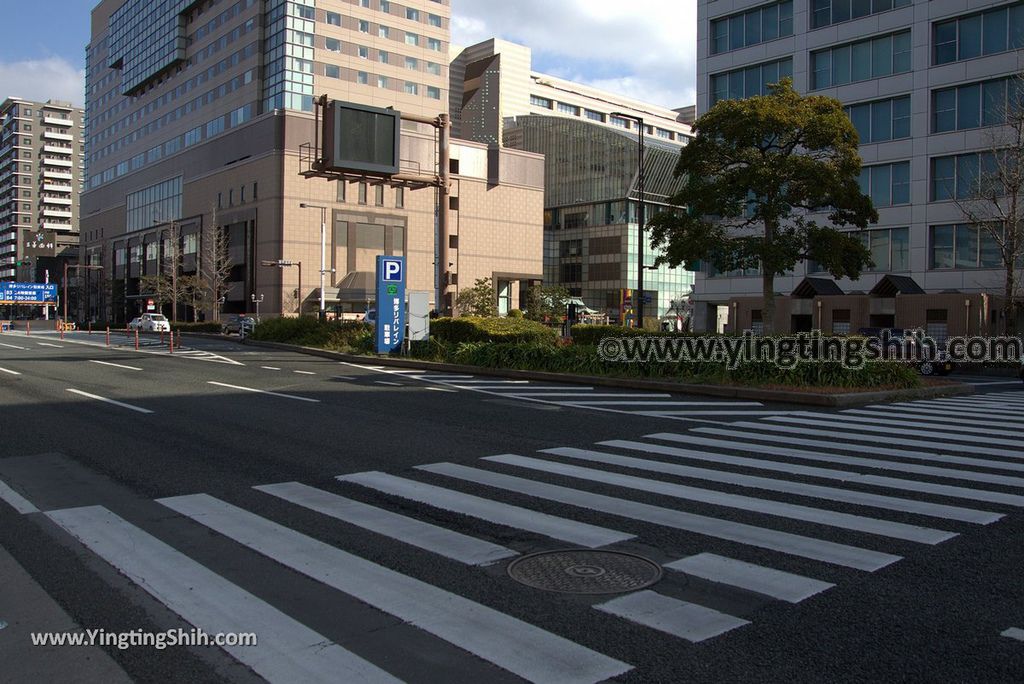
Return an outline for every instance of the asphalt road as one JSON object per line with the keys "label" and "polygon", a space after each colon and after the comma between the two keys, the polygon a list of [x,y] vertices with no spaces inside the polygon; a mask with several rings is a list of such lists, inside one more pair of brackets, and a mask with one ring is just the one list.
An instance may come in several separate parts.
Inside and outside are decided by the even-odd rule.
{"label": "asphalt road", "polygon": [[[979,395],[836,412],[635,391],[411,372],[354,365],[216,339],[191,339],[173,354],[149,337],[136,352],[131,340],[32,334],[0,336],[0,545],[78,626],[112,633],[174,629],[257,633],[258,647],[102,647],[103,654],[135,681],[249,681],[572,682],[740,682],[909,681],[1018,682],[1023,680],[1024,576],[1024,387],[1012,379],[976,378]],[[599,595],[545,591],[512,581],[506,568],[524,555],[559,549],[627,551],[663,567],[660,580],[639,590]],[[604,557],[534,576],[583,584],[628,580]],[[24,642],[21,678],[44,650]],[[0,654],[17,638],[25,632],[0,628]]]}

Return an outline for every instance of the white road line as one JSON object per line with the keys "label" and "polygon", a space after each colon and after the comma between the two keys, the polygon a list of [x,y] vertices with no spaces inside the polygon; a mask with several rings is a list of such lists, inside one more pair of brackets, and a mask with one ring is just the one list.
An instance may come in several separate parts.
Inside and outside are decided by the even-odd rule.
{"label": "white road line", "polygon": [[1009,628],[1002,632],[1001,631],[1001,636],[1012,638],[1020,641],[1024,641],[1024,629],[1016,628]]}
{"label": "white road line", "polygon": [[120,368],[129,370],[138,371],[142,371],[142,368],[109,362],[102,361],[98,360],[94,360],[90,359],[89,361],[93,363],[108,366]]}
{"label": "white road line", "polygon": [[302,401],[312,403],[320,403],[320,400],[293,395],[280,393],[235,385],[212,381],[208,381],[208,384],[238,390],[278,397]]}
{"label": "white road line", "polygon": [[0,367],[0,372],[1,372],[16,376],[21,375],[21,373],[13,370]]}
{"label": "white road line", "polygon": [[[158,500],[162,504],[255,551],[311,578],[383,611],[525,679],[536,682],[559,682],[587,684],[604,680],[629,671],[632,667],[517,619],[434,586],[368,561],[207,495],[191,495]],[[262,624],[255,620],[248,625]]]}
{"label": "white road line", "polygon": [[[771,470],[796,475],[802,475],[932,494],[944,496],[1024,507],[1024,496],[912,480],[871,475],[854,472],[752,458],[730,456],[718,453],[700,452],[684,449],[624,440],[611,440],[600,443],[601,445],[721,463],[726,463],[765,470]],[[645,437],[687,443],[722,443],[715,440],[702,440],[695,442],[691,435],[674,435],[670,433],[659,433]],[[731,448],[736,449],[736,444],[729,443]],[[758,451],[765,451],[764,447],[758,447]]]}
{"label": "white road line", "polygon": [[907,420],[940,421],[944,423],[954,421],[958,424],[962,424],[978,426],[990,426],[1000,428],[1012,427],[1024,428],[1024,422],[1013,421],[1006,419],[997,419],[989,413],[964,414],[959,412],[955,416],[947,412],[938,413],[924,409],[889,409],[885,410],[857,409],[857,413],[869,413],[873,415],[882,415],[900,418]]}
{"label": "white road line", "polygon": [[[651,411],[635,412],[636,415],[645,415],[655,417],[686,416],[747,416],[770,415],[778,415],[798,412],[796,411],[774,411],[770,410],[760,411],[726,410],[722,411],[708,410],[664,411]],[[710,422],[708,421],[698,421],[701,422]]]}
{"label": "white road line", "polygon": [[[840,414],[848,421],[860,424],[878,425],[899,428],[908,426],[913,427],[923,427],[936,431],[931,433],[935,437],[944,438],[948,431],[959,433],[998,436],[1020,436],[1020,431],[1000,430],[984,427],[977,427],[969,425],[965,425],[958,421],[953,423],[947,421],[930,423],[922,420],[910,420],[886,419],[883,414],[877,414],[869,412],[848,410]],[[865,413],[869,415],[850,415],[854,413]]]}
{"label": "white road line", "polygon": [[[618,393],[606,393],[580,394],[576,392],[561,392],[557,391],[549,392],[531,392],[519,392],[509,393],[508,396],[527,397],[533,396],[548,397],[568,398],[578,397],[582,399],[599,398],[668,398],[673,395],[667,394],[640,394]],[[566,402],[569,403],[594,403],[589,401],[585,402]]]}
{"label": "white road line", "polygon": [[443,392],[454,393],[458,390],[446,388],[432,387],[425,387],[426,390]]}
{"label": "white road line", "polygon": [[987,402],[978,402],[966,400],[933,400],[924,404],[915,402],[906,404],[892,404],[898,407],[923,407],[948,409],[954,417],[961,411],[990,413],[996,416],[1005,415],[1010,417],[1019,416],[1020,406],[1016,405],[1006,405],[1002,402],[997,403]]}
{"label": "white road line", "polygon": [[[490,379],[475,379],[473,380],[461,380],[456,384],[465,385],[471,385],[475,384],[488,385],[507,385],[514,384],[518,385],[523,384],[529,384],[529,380],[512,380]],[[395,374],[396,371],[389,371]]]}
{"label": "white road line", "polygon": [[26,350],[26,347],[15,345],[4,343],[0,343],[0,346],[9,348],[22,350]]}
{"label": "white road line", "polygon": [[337,480],[356,484],[405,499],[484,520],[491,523],[516,528],[562,541],[592,548],[604,546],[634,538],[634,535],[554,516],[476,496],[378,472],[366,472],[340,476]]}
{"label": "white road line", "polygon": [[469,565],[488,565],[499,560],[517,555],[513,550],[438,526],[295,482],[257,486],[255,489],[328,516]]}
{"label": "white road line", "polygon": [[648,590],[643,590],[596,605],[596,609],[691,642],[697,643],[751,623],[745,620],[702,606],[670,597]]}
{"label": "white road line", "polygon": [[415,467],[420,470],[599,512],[695,533],[861,570],[874,571],[900,560],[899,556],[718,518],[704,516],[580,490],[468,467],[451,463],[428,464]]}
{"label": "white road line", "polygon": [[317,373],[308,371],[300,370],[294,370],[293,372],[297,374],[310,375],[317,375],[315,374]]}
{"label": "white road line", "polygon": [[[350,381],[355,380],[355,378],[351,376],[333,376],[333,379],[336,379]],[[280,369],[276,369],[274,370],[278,370]]]}
{"label": "white road line", "polygon": [[[469,390],[478,391],[504,397],[513,396],[519,396],[521,392],[515,391],[518,386],[498,385],[467,385],[456,381],[451,382],[439,383],[448,386]],[[542,390],[563,391],[567,388],[563,386],[534,386],[532,385],[525,388],[532,392]],[[538,399],[531,399],[523,396],[523,401],[542,401]],[[573,388],[585,391],[591,388]],[[500,390],[511,390],[503,392]]]}
{"label": "white road line", "polygon": [[737,587],[792,603],[797,603],[834,586],[834,584],[709,553],[702,553],[666,564],[664,567],[715,582]]}
{"label": "white road line", "polygon": [[4,482],[0,480],[0,500],[4,501],[14,508],[19,513],[26,514],[39,512],[39,509]]}
{"label": "white road line", "polygon": [[265,366],[261,366],[262,370],[263,369],[274,371],[279,371],[282,369],[278,367]]}
{"label": "white road line", "polygon": [[957,533],[806,506],[694,487],[532,458],[509,454],[487,457],[483,460],[594,482],[722,507],[814,523],[826,526],[934,545],[955,537]]}
{"label": "white road line", "polygon": [[53,520],[117,570],[189,623],[210,634],[258,631],[267,638],[260,638],[257,646],[223,646],[224,651],[268,681],[285,683],[299,680],[324,683],[346,681],[398,682],[396,678],[341,647],[161,541],[100,506],[91,506],[45,513]]}
{"label": "white road line", "polygon": [[[921,413],[941,416],[947,419],[958,420],[964,419],[978,419],[995,424],[1008,425],[1006,424],[1024,425],[1024,418],[1014,418],[1011,413],[1004,416],[987,409],[967,410],[958,407],[940,406],[915,406],[890,404],[887,408],[891,407],[893,411],[912,413]],[[978,422],[977,420],[973,420],[970,422]]]}
{"label": "white road line", "polygon": [[390,386],[401,387],[406,386],[402,383],[393,382],[385,381],[373,381],[377,384]]}
{"label": "white road line", "polygon": [[962,382],[976,386],[985,386],[1008,385],[1021,385],[1021,380],[1011,381],[982,381],[962,380]]}
{"label": "white road line", "polygon": [[42,346],[54,348],[64,348],[64,346],[45,342],[37,342],[37,346]]}
{"label": "white road line", "polygon": [[767,435],[753,435],[749,433],[733,430],[713,428],[695,428],[694,432],[717,435],[731,439],[727,440],[708,440],[691,436],[690,443],[717,448],[735,449],[738,440],[748,440],[746,446],[764,454],[771,454],[784,457],[862,467],[866,468],[916,474],[949,479],[963,480],[1015,487],[1024,487],[1024,478],[997,474],[893,461],[879,460],[782,447],[773,447],[751,443],[757,440],[787,444],[798,444],[798,439],[790,437]]}
{"label": "white road line", "polygon": [[[1013,458],[1024,458],[1024,454],[1018,455],[1008,454],[1006,447],[994,448],[972,445],[958,445],[947,442],[937,445],[933,435],[931,440],[908,439],[891,436],[884,437],[855,433],[843,433],[840,438],[844,448],[855,449],[859,446],[849,442],[865,442],[873,444],[896,445],[929,449],[934,449],[939,453],[944,453],[960,451]],[[731,427],[751,429],[759,432],[763,431],[784,433],[788,436],[801,435],[825,437],[835,440],[838,434],[833,430],[819,430],[804,428],[795,428],[789,425],[776,425],[768,423],[738,422],[731,424]],[[706,431],[712,428],[696,428],[695,431]]]}
{"label": "white road line", "polygon": [[964,441],[974,444],[979,444],[1003,445],[1020,449],[1022,443],[1020,437],[1012,440],[961,434],[944,434],[938,435],[933,431],[910,429],[914,426],[905,425],[901,427],[873,426],[850,421],[844,416],[830,416],[822,414],[802,413],[795,416],[771,417],[766,420],[790,424],[829,427],[845,430],[859,430],[864,432],[877,433],[893,436],[927,437],[933,439],[940,436],[942,440],[959,441]]}
{"label": "white road line", "polygon": [[[698,479],[769,491],[774,491],[812,498],[817,498],[965,522],[987,525],[1002,518],[1002,514],[911,499],[906,499],[859,491],[763,477],[694,467],[575,448],[553,448],[542,452],[589,462],[602,463],[658,473]],[[857,473],[848,473],[853,479]]]}
{"label": "white road line", "polygon": [[[705,407],[709,407],[709,402],[667,401],[634,401],[619,401],[571,402],[576,404],[601,406],[603,405],[612,406],[617,405],[640,406],[684,406]],[[712,405],[721,406],[763,406],[763,404],[756,402],[716,402]]]}
{"label": "white road line", "polygon": [[65,391],[78,395],[130,410],[144,414],[150,414],[154,413],[153,411],[129,404],[117,401],[97,395],[70,388]]}

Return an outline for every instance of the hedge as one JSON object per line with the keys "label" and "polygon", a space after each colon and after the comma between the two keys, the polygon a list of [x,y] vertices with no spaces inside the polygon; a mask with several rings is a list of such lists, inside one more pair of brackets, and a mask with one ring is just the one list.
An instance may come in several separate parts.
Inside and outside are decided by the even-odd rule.
{"label": "hedge", "polygon": [[172,329],[176,331],[190,332],[219,333],[221,330],[221,323],[217,322],[175,322],[171,324]]}
{"label": "hedge", "polygon": [[591,345],[597,345],[604,337],[644,336],[649,337],[676,337],[685,336],[689,333],[657,331],[651,331],[636,327],[629,327],[610,325],[577,324],[572,326],[571,333],[574,344]]}
{"label": "hedge", "polygon": [[545,343],[553,346],[558,340],[557,331],[540,323],[520,318],[502,317],[481,318],[477,317],[461,317],[457,318],[439,318],[430,321],[431,336],[442,342],[451,343],[482,342],[509,343]]}
{"label": "hedge", "polygon": [[355,321],[319,321],[314,315],[295,318],[279,318],[267,319],[255,326],[250,336],[254,340],[269,341],[328,349],[336,351],[356,353],[369,353],[373,347],[373,325]]}

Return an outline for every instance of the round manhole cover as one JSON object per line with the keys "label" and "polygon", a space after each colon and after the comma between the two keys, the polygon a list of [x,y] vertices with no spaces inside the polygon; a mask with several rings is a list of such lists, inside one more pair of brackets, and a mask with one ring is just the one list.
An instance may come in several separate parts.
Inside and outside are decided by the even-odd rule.
{"label": "round manhole cover", "polygon": [[525,585],[544,590],[566,593],[585,594],[601,594],[620,593],[638,590],[656,583],[661,578],[662,572],[660,565],[642,557],[622,552],[573,549],[568,550],[541,552],[525,556],[510,563],[507,570],[511,578]]}

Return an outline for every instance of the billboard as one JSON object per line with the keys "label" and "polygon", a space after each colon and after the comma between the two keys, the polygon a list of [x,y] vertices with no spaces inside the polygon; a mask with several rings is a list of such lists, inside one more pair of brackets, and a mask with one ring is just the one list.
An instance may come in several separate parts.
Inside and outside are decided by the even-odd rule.
{"label": "billboard", "polygon": [[405,298],[405,261],[404,257],[378,255],[376,259],[376,353],[389,353],[402,347],[406,323]]}
{"label": "billboard", "polygon": [[398,173],[400,154],[400,111],[333,100],[326,105],[323,126],[323,146],[321,153],[325,169],[336,171],[363,172],[373,175],[390,175]]}
{"label": "billboard", "polygon": [[57,294],[57,284],[5,282],[0,282],[0,304],[14,304],[37,305],[56,302]]}

